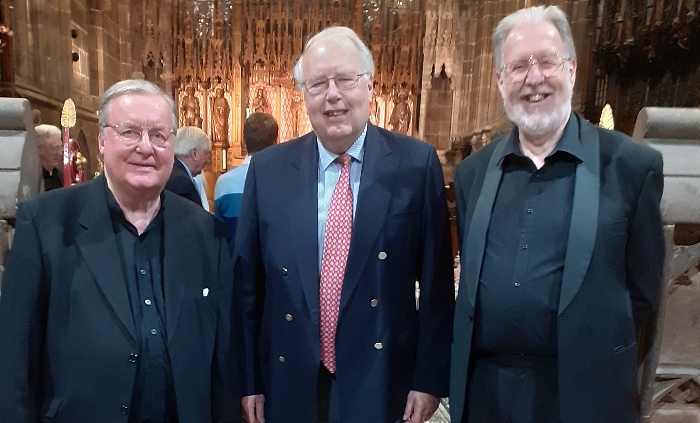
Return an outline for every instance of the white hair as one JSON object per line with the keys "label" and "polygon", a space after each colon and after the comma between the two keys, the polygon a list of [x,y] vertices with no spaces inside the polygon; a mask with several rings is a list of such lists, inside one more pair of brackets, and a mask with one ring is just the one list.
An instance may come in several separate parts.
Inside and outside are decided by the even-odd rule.
{"label": "white hair", "polygon": [[98,111],[98,123],[101,128],[106,127],[111,102],[117,98],[129,94],[145,94],[161,96],[166,101],[171,111],[172,128],[175,132],[177,129],[177,116],[175,103],[171,96],[166,95],[156,84],[149,81],[137,79],[131,79],[118,82],[113,85],[105,91],[100,100]]}
{"label": "white hair", "polygon": [[174,154],[177,156],[185,156],[189,154],[193,148],[199,152],[211,150],[211,140],[204,131],[197,127],[192,126],[188,126],[178,129],[174,144]]}
{"label": "white hair", "polygon": [[48,139],[54,136],[61,138],[62,134],[61,129],[53,125],[42,124],[35,127],[35,130],[38,136],[38,145],[44,145],[47,143]]}
{"label": "white hair", "polygon": [[373,56],[371,52],[356,33],[352,29],[341,26],[332,26],[321,31],[308,40],[302,52],[293,69],[293,75],[298,88],[302,90],[305,79],[303,68],[303,63],[306,52],[310,50],[317,42],[327,41],[336,44],[340,49],[349,54],[358,53],[362,67],[367,75],[365,77],[372,77],[374,74],[374,67]]}
{"label": "white hair", "polygon": [[527,23],[536,23],[549,22],[557,29],[564,45],[566,57],[572,60],[576,60],[576,53],[571,28],[565,13],[557,6],[541,6],[541,5],[519,10],[505,17],[499,22],[494,30],[492,37],[496,69],[501,69],[503,66],[503,58],[502,47],[508,35],[516,25]]}

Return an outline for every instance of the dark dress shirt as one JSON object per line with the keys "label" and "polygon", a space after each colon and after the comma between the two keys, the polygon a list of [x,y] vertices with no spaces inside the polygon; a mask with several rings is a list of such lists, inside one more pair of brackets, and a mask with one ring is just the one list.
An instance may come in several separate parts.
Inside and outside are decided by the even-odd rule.
{"label": "dark dress shirt", "polygon": [[571,117],[556,147],[546,158],[543,166],[538,170],[532,161],[521,152],[517,131],[504,150],[500,163],[503,173],[495,201],[488,231],[477,301],[474,340],[474,346],[479,351],[494,354],[506,354],[542,357],[557,357],[557,315],[572,207],[576,167],[581,159],[581,145],[578,136],[578,122]]}
{"label": "dark dress shirt", "polygon": [[48,191],[54,189],[63,187],[63,178],[62,174],[58,169],[54,169],[50,171],[42,167],[42,171],[44,182],[44,191]]}
{"label": "dark dress shirt", "polygon": [[140,236],[136,228],[126,219],[112,193],[108,190],[108,201],[128,290],[139,346],[139,355],[130,357],[138,365],[137,369],[129,419],[130,423],[177,423],[176,407],[170,359],[168,354],[163,287],[163,197],[161,193],[161,209]]}

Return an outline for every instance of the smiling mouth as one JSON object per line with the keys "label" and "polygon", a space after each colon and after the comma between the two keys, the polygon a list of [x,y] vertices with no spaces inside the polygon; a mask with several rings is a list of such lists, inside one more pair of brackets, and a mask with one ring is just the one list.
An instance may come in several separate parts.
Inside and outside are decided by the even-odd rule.
{"label": "smiling mouth", "polygon": [[537,103],[547,98],[551,94],[545,93],[536,93],[532,94],[524,95],[522,98],[531,103]]}
{"label": "smiling mouth", "polygon": [[338,110],[334,111],[330,111],[324,112],[325,115],[329,117],[333,117],[340,116],[346,113],[346,111],[344,110]]}

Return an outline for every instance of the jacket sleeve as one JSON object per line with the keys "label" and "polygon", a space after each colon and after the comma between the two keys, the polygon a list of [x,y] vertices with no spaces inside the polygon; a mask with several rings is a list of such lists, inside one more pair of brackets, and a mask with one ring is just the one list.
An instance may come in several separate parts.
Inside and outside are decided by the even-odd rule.
{"label": "jacket sleeve", "polygon": [[648,169],[639,193],[635,209],[628,224],[628,237],[626,247],[626,284],[632,301],[634,317],[639,343],[639,359],[643,360],[650,347],[654,334],[654,328],[664,285],[662,279],[665,254],[665,245],[660,208],[660,204],[663,191],[663,160],[661,155],[657,152],[651,165]]}
{"label": "jacket sleeve", "polygon": [[215,226],[217,231],[218,249],[218,276],[219,292],[217,320],[217,327],[215,351],[216,356],[212,363],[212,404],[213,422],[220,423],[227,423],[240,422],[241,411],[240,392],[238,381],[237,355],[234,317],[236,308],[233,298],[233,275],[230,251],[224,236],[225,230],[222,223],[217,221]]}
{"label": "jacket sleeve", "polygon": [[42,361],[46,326],[49,284],[45,276],[42,260],[42,248],[37,228],[33,219],[32,202],[21,203],[17,214],[15,233],[12,247],[7,257],[7,262],[0,298],[0,423],[37,423],[39,419],[42,396]]}
{"label": "jacket sleeve", "polygon": [[259,236],[259,224],[257,206],[256,166],[254,157],[250,163],[246,180],[237,228],[233,255],[234,293],[237,308],[236,319],[236,325],[239,336],[237,344],[239,356],[239,366],[242,396],[262,394],[262,384],[259,358],[257,353],[265,293],[265,276]]}
{"label": "jacket sleeve", "polygon": [[428,393],[438,397],[448,396],[450,357],[452,334],[452,324],[454,309],[454,277],[451,250],[449,221],[442,170],[435,149],[431,148],[427,160],[425,174],[424,194],[421,219],[422,245],[419,257],[421,261],[419,275],[420,296],[419,301],[419,332],[416,367],[414,371],[412,390]]}

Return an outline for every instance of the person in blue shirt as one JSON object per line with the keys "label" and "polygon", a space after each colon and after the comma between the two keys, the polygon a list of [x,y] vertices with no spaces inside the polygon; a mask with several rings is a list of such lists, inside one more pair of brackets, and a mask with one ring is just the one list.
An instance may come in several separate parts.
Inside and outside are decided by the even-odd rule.
{"label": "person in blue shirt", "polygon": [[226,223],[227,239],[232,251],[234,244],[236,229],[247,172],[252,155],[276,143],[278,138],[278,124],[272,115],[265,113],[253,113],[245,120],[243,131],[243,140],[248,153],[242,164],[219,177],[215,186],[214,201],[215,205],[215,215]]}

